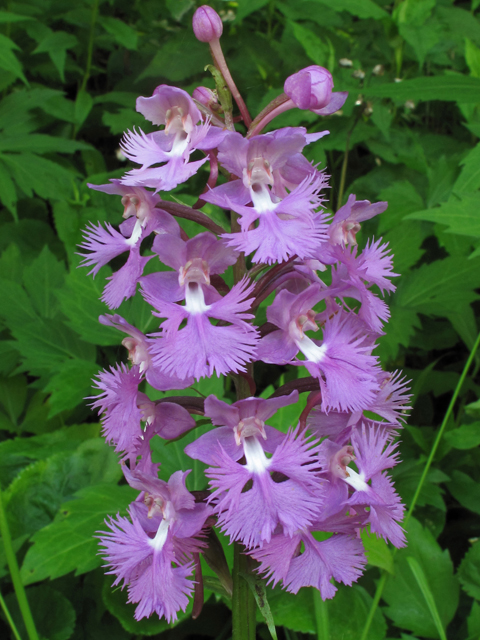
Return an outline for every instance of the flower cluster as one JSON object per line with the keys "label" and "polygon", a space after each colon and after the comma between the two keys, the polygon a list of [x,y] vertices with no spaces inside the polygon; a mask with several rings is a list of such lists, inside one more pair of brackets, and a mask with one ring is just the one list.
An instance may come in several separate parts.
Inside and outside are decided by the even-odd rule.
{"label": "flower cluster", "polygon": [[[286,108],[308,109],[323,117],[341,108],[347,94],[332,92],[333,79],[327,70],[314,65],[286,79],[284,94],[252,121],[242,100],[237,101],[247,133],[234,130],[232,114],[216,93],[199,87],[192,97],[180,88],[162,85],[137,101],[137,110],[160,130],[147,134],[140,130],[126,132],[121,145],[124,155],[138,166],[110,184],[90,187],[121,197],[125,219],[116,230],[112,225],[89,225],[80,246],[83,263],[94,275],[111,260],[127,252],[125,264],[111,275],[101,298],[112,311],[137,292],[151,308],[157,328],[146,335],[117,313],[100,317],[101,323],[120,329],[132,365],[119,364],[99,373],[92,405],[102,417],[103,435],[120,455],[126,481],[140,493],[124,517],[118,515],[107,523],[108,531],[99,534],[104,556],[116,583],[128,587],[129,601],[137,604],[136,619],[156,613],[173,622],[201,581],[192,574],[201,570],[199,555],[207,551],[209,530],[215,526],[245,548],[260,575],[294,593],[304,586],[317,587],[325,600],[337,591],[331,579],[349,585],[359,578],[366,563],[360,532],[365,528],[399,547],[406,544],[401,524],[404,508],[387,471],[399,462],[395,439],[409,409],[408,390],[400,372],[384,373],[374,350],[390,314],[382,295],[394,291],[392,257],[382,240],[369,240],[361,250],[355,241],[362,222],[383,212],[388,204],[357,201],[353,194],[333,216],[326,211],[323,193],[329,177],[303,155],[304,148],[328,134],[294,126],[261,134],[265,125]],[[186,455],[207,465],[208,490],[194,494],[186,488],[188,469],[177,470],[167,482],[159,479],[159,463],[152,462],[151,439],[177,440],[197,426],[192,414],[202,415],[213,427],[185,447]],[[198,209],[162,200],[161,196],[193,177],[209,161],[211,173],[197,206],[208,203],[232,212],[236,224],[225,230]],[[204,399],[168,394],[154,401],[147,392],[181,390],[212,374],[232,377],[241,389],[250,384],[251,396],[241,393],[233,404],[211,395]],[[219,53],[220,17],[209,7],[200,7],[193,18],[195,35],[207,43],[235,99],[238,92]],[[291,365],[300,377],[277,389],[271,398],[256,398],[252,364],[258,361],[275,365]],[[299,392],[311,391],[297,412],[300,419],[280,430],[268,424],[279,409],[300,404]],[[190,239],[173,215],[190,218],[208,229]],[[266,310],[266,324],[255,323],[255,313],[273,293],[275,298]],[[217,185],[219,164],[230,179]],[[241,268],[246,258],[252,269]]]}

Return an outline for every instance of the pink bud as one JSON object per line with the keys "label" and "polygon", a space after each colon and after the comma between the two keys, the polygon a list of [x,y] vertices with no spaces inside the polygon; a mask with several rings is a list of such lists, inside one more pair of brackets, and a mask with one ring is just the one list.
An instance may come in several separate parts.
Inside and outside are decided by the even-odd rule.
{"label": "pink bud", "polygon": [[203,5],[194,12],[192,23],[194,34],[199,41],[204,42],[211,42],[219,39],[223,31],[223,26],[221,18],[214,9],[207,5]]}
{"label": "pink bud", "polygon": [[284,85],[284,90],[287,95],[295,104],[298,108],[314,110],[326,107],[331,101],[333,85],[333,80],[332,76],[328,70],[322,67],[316,65],[312,65],[287,78]]}
{"label": "pink bud", "polygon": [[194,90],[192,95],[193,99],[202,104],[210,109],[218,104],[218,100],[216,95],[211,89],[201,86]]}

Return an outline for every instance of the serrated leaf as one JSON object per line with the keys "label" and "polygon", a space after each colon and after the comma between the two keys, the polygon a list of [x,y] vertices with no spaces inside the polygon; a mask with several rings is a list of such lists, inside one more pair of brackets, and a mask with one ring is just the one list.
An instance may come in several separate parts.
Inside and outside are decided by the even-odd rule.
{"label": "serrated leaf", "polygon": [[395,304],[410,309],[416,310],[428,314],[443,315],[455,305],[463,301],[472,301],[477,298],[474,289],[480,286],[480,259],[467,260],[460,258],[449,257],[422,266],[401,279],[395,297]]}
{"label": "serrated leaf", "polygon": [[[26,594],[36,629],[40,637],[50,640],[69,640],[74,630],[76,617],[75,610],[70,601],[61,593],[46,585],[39,586],[26,590]],[[7,605],[21,638],[27,638],[28,636],[24,623],[15,595],[11,593],[5,599]]]}
{"label": "serrated leaf", "polygon": [[480,186],[480,144],[477,144],[460,163],[463,167],[454,185],[453,190],[456,194],[465,193],[476,191]]}
{"label": "serrated leaf", "polygon": [[15,221],[18,221],[17,205],[17,196],[14,183],[5,164],[0,159],[0,200],[3,204],[12,214]]}
{"label": "serrated leaf", "polygon": [[73,268],[66,278],[64,287],[56,291],[56,295],[59,301],[61,308],[67,319],[67,324],[86,341],[100,346],[119,345],[124,336],[118,331],[111,327],[107,327],[99,323],[98,317],[107,311],[104,303],[99,299],[106,282],[106,277],[111,273],[108,266],[99,272],[95,279],[86,276],[85,270]]}
{"label": "serrated leaf", "polygon": [[98,484],[79,490],[75,495],[75,499],[62,504],[53,522],[36,533],[32,538],[33,544],[27,552],[21,571],[24,584],[31,584],[47,578],[54,579],[74,571],[77,576],[102,565],[102,559],[99,555],[98,539],[94,536],[100,529],[105,528],[104,521],[109,515],[114,516],[118,513],[124,514],[127,506],[136,498],[138,492],[126,485]]}
{"label": "serrated leaf", "polygon": [[458,570],[458,576],[461,584],[466,593],[472,597],[480,601],[480,544],[478,541],[473,544],[464,557]]}
{"label": "serrated leaf", "polygon": [[13,50],[19,50],[19,47],[9,38],[2,34],[0,34],[0,69],[12,73],[23,81],[27,85],[29,84],[23,73],[21,64],[13,52]]}
{"label": "serrated leaf", "polygon": [[93,99],[91,95],[83,89],[78,92],[76,97],[74,109],[74,115],[77,133],[81,127],[84,122],[88,116],[93,106]]}
{"label": "serrated leaf", "polygon": [[322,66],[326,66],[328,55],[328,46],[312,31],[293,21],[291,25],[293,29],[294,36],[304,49],[308,57],[316,64]]}
{"label": "serrated leaf", "polygon": [[0,298],[2,301],[2,305],[0,305],[0,315],[9,327],[17,327],[22,324],[37,320],[38,317],[32,304],[29,297],[21,285],[16,282],[9,280],[4,280],[0,279]]}
{"label": "serrated leaf", "polygon": [[52,161],[38,156],[32,153],[21,153],[17,154],[5,154],[1,156],[4,163],[8,164],[12,176],[27,197],[31,197],[33,191],[42,198],[48,199],[50,198],[54,199],[69,198],[73,193],[72,184],[74,179],[75,173]]}
{"label": "serrated leaf", "polygon": [[65,82],[64,72],[66,56],[66,51],[73,48],[78,44],[78,40],[73,34],[62,31],[51,31],[48,35],[40,40],[38,45],[32,53],[35,54],[44,53],[48,53],[51,59],[58,71],[62,82]]}
{"label": "serrated leaf", "polygon": [[465,60],[469,68],[470,72],[473,77],[480,78],[480,49],[470,39],[466,37],[465,40]]}
{"label": "serrated leaf", "polygon": [[411,518],[408,525],[408,546],[398,551],[395,558],[395,574],[388,576],[383,596],[389,606],[385,611],[386,615],[392,619],[397,627],[411,631],[416,635],[432,638],[439,637],[437,629],[422,591],[412,571],[407,558],[412,557],[420,567],[431,592],[443,629],[447,626],[453,617],[457,608],[459,593],[457,580],[453,574],[453,566],[448,551],[442,550],[428,529],[424,529],[415,519]]}
{"label": "serrated leaf", "polygon": [[471,424],[461,426],[445,434],[444,438],[447,443],[455,449],[464,450],[471,449],[478,446],[480,443],[480,422],[476,422]]}
{"label": "serrated leaf", "polygon": [[[195,39],[193,34],[183,32],[180,36],[173,38],[162,46],[157,52],[151,62],[140,75],[138,81],[146,77],[161,77],[165,78],[171,82],[176,82],[181,81],[197,73],[202,68],[210,62],[208,53],[208,49]],[[186,50],[190,51],[188,57],[181,54]]]}
{"label": "serrated leaf", "polygon": [[0,443],[0,484],[4,490],[20,471],[35,461],[45,459],[59,452],[74,452],[82,442],[99,435],[99,424],[85,424],[76,426],[65,427],[53,432],[27,438],[23,437],[6,440]]}
{"label": "serrated leaf", "polygon": [[33,20],[33,18],[29,16],[17,14],[12,12],[2,10],[0,13],[0,23],[11,23],[23,21]]}
{"label": "serrated leaf", "polygon": [[407,555],[406,559],[415,578],[424,598],[438,633],[438,635],[442,640],[446,640],[445,630],[442,624],[435,601],[434,597],[427,579],[423,570],[416,558]]}
{"label": "serrated leaf", "polygon": [[78,404],[87,402],[84,399],[91,394],[92,379],[98,372],[98,366],[95,362],[76,359],[74,360],[69,360],[54,368],[52,376],[44,390],[51,394],[48,402],[49,406],[49,412],[48,417],[50,418],[63,411],[75,408]]}
{"label": "serrated leaf", "polygon": [[448,485],[449,490],[462,506],[480,515],[480,485],[468,475],[460,471],[456,470],[453,471],[451,480]]}
{"label": "serrated leaf", "polygon": [[16,425],[19,417],[24,410],[27,394],[27,380],[25,376],[21,375],[13,377],[0,377],[0,402],[12,423]]}
{"label": "serrated leaf", "polygon": [[443,203],[438,207],[412,213],[405,217],[409,219],[424,220],[448,226],[448,232],[463,235],[475,237],[480,237],[480,193],[473,194],[465,194],[459,197],[453,195],[448,202]]}
{"label": "serrated leaf", "polygon": [[427,101],[431,100],[454,101],[464,103],[480,103],[480,79],[458,74],[449,74],[441,76],[432,76],[415,78],[396,83],[388,83],[375,86],[371,85],[365,90],[366,96],[389,98],[399,102],[404,102],[408,100],[418,100]]}
{"label": "serrated leaf", "polygon": [[389,18],[389,14],[371,0],[337,0],[333,3],[326,0],[316,0],[336,11],[345,11],[360,18],[372,18],[376,19]]}
{"label": "serrated leaf", "polygon": [[34,463],[24,469],[10,485],[4,493],[5,506],[13,538],[27,533],[31,534],[50,524],[61,505],[65,502],[73,499],[76,492],[90,485],[110,482],[116,484],[122,474],[115,452],[100,438],[94,438],[80,444],[76,451],[58,453],[46,459]]}
{"label": "serrated leaf", "polygon": [[37,312],[44,318],[53,318],[57,313],[59,306],[55,293],[63,285],[66,270],[64,266],[51,252],[46,244],[41,253],[29,266],[25,267],[23,279],[24,285]]}
{"label": "serrated leaf", "polygon": [[99,20],[100,25],[111,35],[112,35],[117,43],[131,50],[136,50],[138,38],[136,30],[124,22],[116,18],[104,16],[101,16]]}
{"label": "serrated leaf", "polygon": [[41,376],[45,374],[50,374],[52,369],[61,365],[68,359],[81,359],[89,361],[95,360],[95,347],[84,342],[68,327],[58,320],[52,320],[44,319],[44,320],[11,327],[12,334],[17,340],[17,347],[22,357],[23,362],[22,369],[30,371],[32,375]]}
{"label": "serrated leaf", "polygon": [[73,140],[41,134],[29,134],[25,135],[10,136],[6,135],[0,136],[0,152],[18,152],[23,151],[43,154],[44,153],[73,153],[78,150],[85,150],[90,149],[90,145],[85,143]]}

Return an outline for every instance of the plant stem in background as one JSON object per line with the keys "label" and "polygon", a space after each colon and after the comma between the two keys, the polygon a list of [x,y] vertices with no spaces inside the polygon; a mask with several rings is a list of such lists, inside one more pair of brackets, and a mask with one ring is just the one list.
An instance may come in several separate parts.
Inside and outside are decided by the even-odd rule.
{"label": "plant stem in background", "polygon": [[[403,523],[405,529],[409,520],[412,515],[439,445],[444,432],[454,408],[454,406],[474,358],[480,343],[480,333],[479,333],[470,353],[464,368],[455,389],[443,420],[434,442],[408,511]],[[360,640],[367,640],[371,624],[380,600],[382,596],[387,577],[387,572],[383,571],[382,575],[378,583],[370,611],[365,624]],[[392,555],[395,555],[397,550],[395,548]]]}
{"label": "plant stem in background", "polygon": [[15,638],[15,640],[22,640],[8,609],[2,595],[0,593],[0,606],[10,627]]}
{"label": "plant stem in background", "polygon": [[2,493],[0,487],[0,532],[4,545],[5,555],[19,606],[28,636],[30,640],[39,640],[34,621],[30,609],[25,590],[21,580],[19,568],[13,548],[6,515],[3,505]]}
{"label": "plant stem in background", "polygon": [[330,640],[329,624],[328,611],[326,603],[322,599],[320,592],[316,589],[312,589],[315,616],[317,632],[317,640]]}

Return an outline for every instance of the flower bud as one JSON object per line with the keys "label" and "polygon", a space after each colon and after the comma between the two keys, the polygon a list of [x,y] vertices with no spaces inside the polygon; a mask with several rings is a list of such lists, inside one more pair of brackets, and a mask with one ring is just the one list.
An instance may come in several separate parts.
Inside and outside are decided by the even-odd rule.
{"label": "flower bud", "polygon": [[328,105],[332,97],[333,81],[332,76],[328,70],[322,67],[316,65],[312,65],[287,78],[284,85],[284,90],[286,94],[295,104],[298,108],[314,110],[321,109]]}
{"label": "flower bud", "polygon": [[203,5],[194,12],[192,23],[194,34],[199,41],[204,42],[210,42],[219,39],[223,31],[223,26],[221,18],[213,8],[207,5]]}
{"label": "flower bud", "polygon": [[200,86],[193,91],[192,98],[205,106],[210,109],[215,109],[218,104],[218,100],[215,92],[210,89],[206,87]]}

